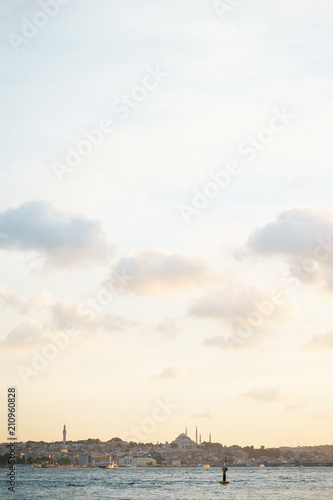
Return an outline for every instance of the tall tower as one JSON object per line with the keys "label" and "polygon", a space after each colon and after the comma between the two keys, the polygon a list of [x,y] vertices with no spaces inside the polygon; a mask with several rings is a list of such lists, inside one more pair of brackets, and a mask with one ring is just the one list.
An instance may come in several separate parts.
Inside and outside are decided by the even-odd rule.
{"label": "tall tower", "polygon": [[201,433],[200,432],[199,439],[199,443],[201,446],[202,442],[201,437]]}
{"label": "tall tower", "polygon": [[66,425],[64,425],[63,432],[63,445],[66,445]]}
{"label": "tall tower", "polygon": [[211,444],[211,432],[209,435],[209,441]]}
{"label": "tall tower", "polygon": [[198,429],[196,426],[196,444],[198,444]]}
{"label": "tall tower", "polygon": [[187,428],[186,426],[185,431],[186,437],[187,435]]}

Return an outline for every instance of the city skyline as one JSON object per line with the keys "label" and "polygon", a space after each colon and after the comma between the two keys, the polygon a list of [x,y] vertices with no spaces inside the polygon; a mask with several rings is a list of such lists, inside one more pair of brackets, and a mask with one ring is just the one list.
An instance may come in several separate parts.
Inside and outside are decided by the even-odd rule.
{"label": "city skyline", "polygon": [[[308,447],[291,447],[273,448],[246,446],[242,448],[238,445],[222,446],[222,444],[205,442],[199,445],[183,433],[169,443],[127,443],[118,438],[113,438],[106,442],[102,442],[98,439],[92,439],[70,442],[64,447],[61,442],[37,442],[29,441],[25,443],[17,442],[16,447],[19,464],[33,465],[33,468],[47,467],[84,468],[153,467],[219,467],[227,465],[239,467],[297,467],[301,466],[314,467],[333,467],[333,445],[327,445]],[[0,459],[1,465],[6,461],[7,443],[0,443]]]}
{"label": "city skyline", "polygon": [[[186,427],[219,443],[273,447],[330,444],[333,413],[332,353],[333,223],[331,156],[332,104],[332,72],[327,50],[332,41],[333,4],[327,1],[294,0],[237,2],[225,11],[219,2],[170,1],[162,6],[151,0],[117,2],[57,1],[53,11],[42,2],[3,2],[4,30],[0,45],[3,60],[1,132],[4,145],[0,175],[2,191],[0,202],[0,354],[2,399],[7,388],[16,386],[17,439],[54,441],[59,435],[59,422],[65,422],[71,441],[98,435],[98,439],[143,437],[146,442],[168,441]],[[1,428],[0,442],[7,439],[6,428]]]}

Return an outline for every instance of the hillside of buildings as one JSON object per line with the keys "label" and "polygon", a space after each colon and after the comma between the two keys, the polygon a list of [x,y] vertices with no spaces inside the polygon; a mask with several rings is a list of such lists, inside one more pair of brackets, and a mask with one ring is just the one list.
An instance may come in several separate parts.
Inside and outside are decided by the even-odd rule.
{"label": "hillside of buildings", "polygon": [[[112,461],[120,467],[171,466],[195,466],[206,465],[211,467],[223,465],[225,457],[227,457],[229,466],[300,466],[333,465],[333,445],[313,446],[307,446],[271,448],[247,446],[243,447],[237,445],[226,446],[219,443],[209,442],[197,443],[184,434],[180,434],[175,440],[169,443],[146,443],[128,442],[116,437],[104,442],[97,439],[91,439],[76,441],[59,442],[29,441],[16,443],[16,464],[47,464],[88,467],[97,467],[104,463]],[[8,444],[3,442],[0,446],[0,465],[5,467],[8,457]]]}

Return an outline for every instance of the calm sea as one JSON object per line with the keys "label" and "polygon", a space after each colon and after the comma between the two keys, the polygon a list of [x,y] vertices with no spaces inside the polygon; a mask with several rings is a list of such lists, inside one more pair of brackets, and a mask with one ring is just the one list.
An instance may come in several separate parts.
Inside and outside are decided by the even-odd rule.
{"label": "calm sea", "polygon": [[143,500],[213,500],[217,499],[232,500],[308,500],[333,500],[333,468],[282,468],[278,469],[266,468],[231,468],[228,472],[229,485],[220,485],[218,481],[223,478],[221,470],[213,468],[209,469],[183,468],[141,469],[47,469],[40,470],[22,467],[16,467],[16,493],[8,492],[5,477],[8,469],[0,469],[0,499],[27,500],[49,499],[54,500],[90,499]]}

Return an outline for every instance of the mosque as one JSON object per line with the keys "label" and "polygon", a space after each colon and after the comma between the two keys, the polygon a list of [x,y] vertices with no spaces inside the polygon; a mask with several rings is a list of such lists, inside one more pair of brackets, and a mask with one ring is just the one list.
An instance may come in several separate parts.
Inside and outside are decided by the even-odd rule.
{"label": "mosque", "polygon": [[[197,448],[198,444],[201,445],[201,434],[200,434],[198,443],[198,430],[196,427],[196,441],[194,441],[190,438],[188,437],[187,432],[187,427],[185,433],[181,433],[171,444],[177,444],[179,450],[186,451],[193,450]],[[209,436],[209,440],[211,443],[211,433]]]}

